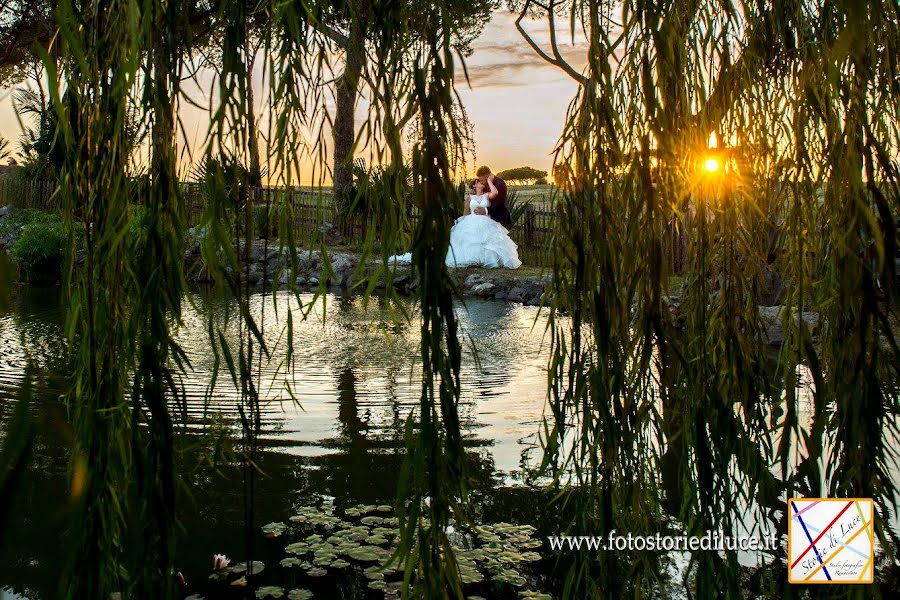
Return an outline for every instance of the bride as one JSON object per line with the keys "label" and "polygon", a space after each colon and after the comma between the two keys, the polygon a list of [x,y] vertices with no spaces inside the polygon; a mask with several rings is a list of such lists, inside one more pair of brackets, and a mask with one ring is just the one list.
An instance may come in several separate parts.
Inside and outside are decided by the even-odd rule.
{"label": "bride", "polygon": [[[503,268],[516,269],[521,266],[516,245],[511,239],[505,227],[487,215],[487,210],[491,204],[491,200],[497,197],[498,191],[493,182],[488,180],[489,191],[485,189],[485,184],[480,180],[475,180],[472,185],[471,194],[467,195],[463,215],[457,219],[451,230],[450,246],[446,259],[446,265],[453,267],[477,266],[491,268]],[[394,257],[395,262],[406,264],[412,261],[411,252]]]}

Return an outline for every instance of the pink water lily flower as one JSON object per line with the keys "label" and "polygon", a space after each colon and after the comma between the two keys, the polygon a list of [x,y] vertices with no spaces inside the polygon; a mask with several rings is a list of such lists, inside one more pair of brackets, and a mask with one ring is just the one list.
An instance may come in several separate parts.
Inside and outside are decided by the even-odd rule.
{"label": "pink water lily flower", "polygon": [[215,554],[213,562],[213,571],[220,571],[228,567],[231,561],[225,555],[221,554]]}

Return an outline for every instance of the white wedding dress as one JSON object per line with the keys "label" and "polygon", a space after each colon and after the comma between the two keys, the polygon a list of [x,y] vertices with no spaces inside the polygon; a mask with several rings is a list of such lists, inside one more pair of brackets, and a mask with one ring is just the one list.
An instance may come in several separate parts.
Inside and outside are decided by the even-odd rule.
{"label": "white wedding dress", "polygon": [[[484,267],[516,269],[521,266],[516,245],[511,239],[505,227],[488,216],[473,214],[476,208],[487,209],[490,205],[487,194],[470,196],[470,214],[459,217],[451,230],[450,246],[446,259],[446,265],[453,267],[478,266]],[[406,264],[411,263],[411,252],[393,257],[397,263]]]}

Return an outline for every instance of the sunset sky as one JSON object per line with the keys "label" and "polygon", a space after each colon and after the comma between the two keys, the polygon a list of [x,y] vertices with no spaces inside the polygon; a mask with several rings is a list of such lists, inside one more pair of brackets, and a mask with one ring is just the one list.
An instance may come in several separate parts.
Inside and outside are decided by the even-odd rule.
{"label": "sunset sky", "polygon": [[[515,28],[515,15],[504,11],[496,11],[483,34],[473,43],[474,53],[466,60],[471,87],[460,77],[458,89],[473,125],[476,143],[477,164],[487,164],[495,171],[525,165],[549,171],[552,160],[551,154],[560,134],[567,108],[576,90],[576,84],[560,70],[537,57]],[[0,90],[0,135],[12,141],[17,151],[20,128],[12,106],[12,89]],[[182,117],[191,145],[198,145],[203,139],[208,124],[205,115],[195,108],[182,109]],[[586,62],[585,45],[581,43],[572,44],[569,32],[558,31],[561,47],[567,59],[580,70]],[[525,25],[538,43],[546,43],[549,36],[546,22],[531,21]],[[211,75],[200,76],[200,90],[212,80]],[[208,102],[208,96],[204,93],[205,98],[194,98],[202,102]],[[362,104],[359,111],[366,111],[366,106]]]}

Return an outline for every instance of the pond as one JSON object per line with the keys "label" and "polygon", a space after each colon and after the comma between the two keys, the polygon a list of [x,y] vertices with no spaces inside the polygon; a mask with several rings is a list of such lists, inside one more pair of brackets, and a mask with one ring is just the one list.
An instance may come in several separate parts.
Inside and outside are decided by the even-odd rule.
{"label": "pond", "polygon": [[[311,293],[296,297],[282,293],[253,295],[250,307],[258,317],[273,358],[258,364],[263,401],[254,507],[254,558],[267,566],[256,581],[288,588],[297,580],[277,564],[286,558],[285,548],[309,522],[325,522],[331,505],[347,518],[360,503],[369,507],[354,516],[363,518],[377,507],[394,504],[405,452],[404,427],[407,416],[418,407],[421,375],[416,307],[406,303],[410,322],[397,322],[381,299],[335,294],[315,298]],[[472,506],[476,522],[535,525],[524,551],[545,536],[558,534],[563,520],[548,503],[548,496],[528,479],[527,469],[545,409],[549,339],[546,315],[534,307],[474,299],[456,307],[464,347],[460,412],[473,491]],[[69,557],[64,543],[69,494],[67,486],[69,434],[65,410],[59,399],[67,384],[63,329],[64,301],[61,289],[10,285],[5,255],[0,252],[0,438],[4,437],[28,364],[34,369],[33,402],[40,434],[17,492],[0,523],[0,598],[56,598],[61,565]],[[176,466],[182,483],[178,496],[179,538],[175,563],[187,580],[189,593],[236,597],[240,592],[210,580],[213,553],[224,553],[236,562],[244,560],[244,514],[242,472],[236,457],[240,442],[239,400],[223,367],[211,392],[215,363],[206,332],[208,321],[220,322],[227,311],[234,313],[233,301],[204,287],[187,295],[179,341],[193,368],[182,378],[187,402],[172,409],[178,423]],[[352,577],[340,575],[309,584],[321,598],[340,592],[347,597],[384,598],[383,594],[359,588],[360,570]],[[528,567],[529,588],[548,591],[560,590],[554,555],[544,546],[542,560]],[[684,588],[677,583],[685,565],[684,554],[667,562],[666,596],[684,597]],[[288,312],[294,315],[294,360],[288,367],[283,332]],[[474,589],[480,596],[517,598],[514,586]],[[268,523],[286,523],[290,531],[273,540],[261,530]],[[812,411],[807,389],[800,416],[805,426]],[[744,568],[758,563],[759,555],[740,555]],[[237,333],[232,326],[225,334],[236,345]]]}
{"label": "pond", "polygon": [[[299,319],[300,305],[293,297],[258,294],[251,302],[264,324],[264,334],[273,349],[273,359],[261,365],[263,428],[255,502],[257,531],[265,523],[288,520],[297,507],[330,497],[343,506],[393,504],[405,449],[404,420],[418,404],[421,375],[417,323],[397,325],[377,298],[366,307],[360,297],[329,295],[314,302],[307,319]],[[460,411],[471,474],[475,477],[475,502],[486,521],[537,522],[538,495],[522,485],[521,454],[533,444],[545,403],[548,337],[544,336],[546,321],[537,308],[472,299],[458,309],[464,348]],[[0,310],[0,432],[10,416],[28,361],[35,367],[35,412],[41,414],[41,433],[19,493],[8,513],[6,543],[0,554],[0,588],[28,597],[49,598],[54,596],[61,555],[58,540],[65,534],[67,459],[65,409],[58,400],[66,384],[63,332],[64,309],[61,289],[4,285]],[[179,340],[193,367],[183,380],[187,396],[186,410],[172,407],[184,427],[178,442],[178,466],[184,484],[179,499],[180,535],[177,564],[194,591],[205,586],[214,552],[243,560],[243,516],[241,471],[232,454],[241,435],[236,395],[224,368],[208,401],[206,397],[214,366],[206,333],[207,317],[219,318],[232,303],[214,293],[199,289],[189,296]],[[283,368],[284,342],[280,339],[287,309],[295,311],[295,359],[292,373]],[[284,544],[258,536],[259,559],[273,566],[284,556]],[[299,298],[304,305],[313,301],[311,293]],[[293,396],[282,384],[289,381]]]}

